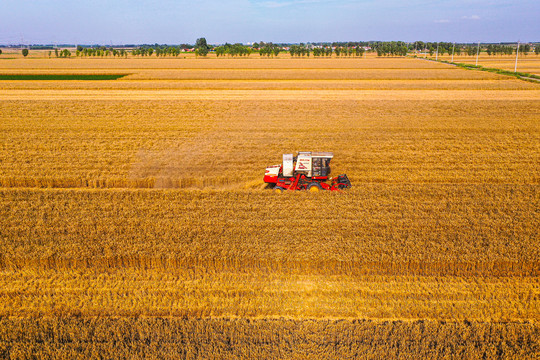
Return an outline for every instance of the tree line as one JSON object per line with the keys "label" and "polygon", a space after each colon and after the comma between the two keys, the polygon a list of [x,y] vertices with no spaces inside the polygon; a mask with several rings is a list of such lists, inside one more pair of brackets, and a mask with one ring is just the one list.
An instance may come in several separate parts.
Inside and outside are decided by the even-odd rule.
{"label": "tree line", "polygon": [[[480,44],[480,49],[477,44],[459,44],[448,42],[428,42],[418,41],[407,43],[400,41],[341,42],[325,43],[275,44],[270,42],[266,43],[262,41],[247,45],[239,43],[215,46],[208,44],[205,38],[198,38],[195,45],[183,44],[178,46],[162,45],[142,45],[137,47],[129,45],[132,49],[101,46],[76,46],[75,56],[79,57],[119,57],[136,56],[177,57],[184,51],[194,51],[197,56],[205,57],[210,52],[214,52],[218,57],[225,56],[249,56],[254,53],[259,53],[260,56],[272,57],[277,56],[282,52],[287,52],[293,57],[308,57],[312,55],[316,57],[362,57],[366,51],[376,52],[378,56],[405,56],[411,53],[423,52],[432,56],[436,53],[440,55],[450,54],[474,56],[478,51],[487,53],[489,55],[508,55],[515,54],[518,46],[507,44]],[[540,55],[540,44],[535,44],[534,48],[528,43],[518,45],[520,54],[526,55],[533,50],[536,55]],[[72,57],[70,49],[62,49],[54,48],[55,57]],[[23,56],[28,56],[28,49],[22,49]],[[49,51],[50,58],[53,51]]]}
{"label": "tree line", "polygon": [[406,56],[408,52],[408,47],[404,42],[400,41],[391,41],[389,42],[378,42],[373,44],[372,48],[376,51],[378,56]]}
{"label": "tree line", "polygon": [[311,48],[305,45],[291,45],[289,48],[289,52],[292,57],[302,57],[306,56],[309,57],[311,53],[316,57],[320,57],[331,56],[334,54],[338,57],[343,56],[354,56],[358,57],[363,55],[365,51],[364,47],[358,46],[338,46],[334,47],[330,46],[316,46]]}
{"label": "tree line", "polygon": [[514,53],[514,48],[511,46],[499,45],[489,44],[486,49],[487,54],[490,55],[510,55]]}
{"label": "tree line", "polygon": [[[430,56],[432,56],[438,51],[439,55],[449,54],[450,56],[453,52],[456,55],[465,54],[469,56],[475,56],[479,52],[485,52],[489,55],[511,55],[516,53],[517,47],[518,46],[498,44],[456,44],[448,42],[441,42],[437,43],[417,41],[408,45],[408,49],[412,50],[429,52]],[[520,44],[519,49],[520,54],[527,55],[532,49],[531,44]],[[536,55],[540,54],[540,44],[536,44],[534,51]]]}
{"label": "tree line", "polygon": [[107,48],[104,46],[92,48],[84,48],[79,45],[76,49],[76,56],[89,56],[94,57],[98,56],[101,57],[103,56],[126,57],[128,53],[125,49],[115,49],[111,47]]}
{"label": "tree line", "polygon": [[269,57],[278,56],[279,54],[283,49],[283,47],[279,45],[275,44],[271,42],[267,43],[261,41],[260,43],[254,43],[253,46],[256,50],[257,49],[260,56],[265,56]]}
{"label": "tree line", "polygon": [[230,44],[226,43],[225,45],[219,46],[214,48],[215,54],[216,52],[217,57],[228,55],[233,57],[238,56],[249,56],[254,50],[252,47],[241,44],[242,43]]}

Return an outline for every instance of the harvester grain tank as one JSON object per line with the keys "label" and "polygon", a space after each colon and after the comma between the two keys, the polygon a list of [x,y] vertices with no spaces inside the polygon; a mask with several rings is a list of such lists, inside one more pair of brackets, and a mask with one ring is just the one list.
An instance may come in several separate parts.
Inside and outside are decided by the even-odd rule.
{"label": "harvester grain tank", "polygon": [[275,191],[280,192],[287,190],[304,190],[315,191],[326,190],[337,191],[350,188],[351,184],[346,174],[340,175],[334,178],[330,178],[330,162],[333,157],[333,153],[329,152],[298,152],[296,157],[291,154],[283,154],[283,163],[280,165],[273,165],[266,168],[264,179]]}

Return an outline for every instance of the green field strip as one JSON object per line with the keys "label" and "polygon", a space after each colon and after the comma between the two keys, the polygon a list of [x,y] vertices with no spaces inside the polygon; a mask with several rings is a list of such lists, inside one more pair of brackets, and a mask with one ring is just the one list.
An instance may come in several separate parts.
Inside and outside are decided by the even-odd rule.
{"label": "green field strip", "polygon": [[116,80],[126,76],[130,74],[0,74],[0,81],[4,80],[8,81],[17,80]]}

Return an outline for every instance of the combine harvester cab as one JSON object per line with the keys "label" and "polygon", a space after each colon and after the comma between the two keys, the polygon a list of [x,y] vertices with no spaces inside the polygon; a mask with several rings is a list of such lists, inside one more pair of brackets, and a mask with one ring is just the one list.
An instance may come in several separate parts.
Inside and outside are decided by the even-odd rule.
{"label": "combine harvester cab", "polygon": [[335,178],[329,178],[330,172],[330,162],[333,157],[333,153],[327,152],[299,152],[295,158],[292,154],[283,154],[283,163],[280,165],[274,165],[266,168],[264,179],[276,192],[282,192],[286,190],[300,190],[319,191],[324,190],[337,191],[350,188],[351,184],[347,176],[343,174]]}

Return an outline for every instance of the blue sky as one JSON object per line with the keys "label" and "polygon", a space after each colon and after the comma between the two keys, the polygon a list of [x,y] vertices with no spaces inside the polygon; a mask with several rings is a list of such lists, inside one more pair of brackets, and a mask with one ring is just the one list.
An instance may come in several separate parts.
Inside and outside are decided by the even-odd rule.
{"label": "blue sky", "polygon": [[232,0],[228,1],[204,0],[93,0],[0,0],[0,44],[39,43],[109,44],[146,43],[194,43],[197,37],[206,37],[209,43],[269,41],[277,42],[360,41],[368,40],[441,41],[474,42],[540,41],[540,0],[507,1],[485,0],[456,1],[416,0],[405,1],[347,0]]}

